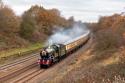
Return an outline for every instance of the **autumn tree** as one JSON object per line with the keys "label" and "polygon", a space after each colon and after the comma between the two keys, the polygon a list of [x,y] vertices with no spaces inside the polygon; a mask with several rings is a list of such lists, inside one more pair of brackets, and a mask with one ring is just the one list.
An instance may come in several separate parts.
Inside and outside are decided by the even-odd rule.
{"label": "autumn tree", "polygon": [[117,14],[115,14],[111,16],[104,16],[100,18],[98,23],[87,24],[90,26],[88,27],[91,27],[95,37],[94,37],[96,45],[95,46],[95,50],[103,53],[108,53],[105,51],[110,51],[115,50],[113,51],[119,50],[117,49],[123,46],[125,46],[125,42],[124,44],[125,38],[125,34],[124,36],[125,30],[125,15]]}
{"label": "autumn tree", "polygon": [[0,9],[0,31],[5,32],[10,32],[8,33],[14,32],[18,32],[19,28],[19,21],[17,17],[14,13],[13,10],[6,6],[1,6]]}
{"label": "autumn tree", "polygon": [[44,20],[42,23],[39,21],[37,20],[39,19],[38,14],[43,8],[36,5],[37,6],[33,6],[22,15],[22,20],[20,28],[21,26],[20,31],[20,33],[21,37],[22,37],[29,40],[34,42],[35,41],[40,41],[42,39],[43,35],[42,36],[43,32],[42,27]]}
{"label": "autumn tree", "polygon": [[29,13],[30,12],[25,12],[22,17],[22,21],[20,27],[20,33],[21,37],[25,38],[26,39],[31,40],[33,35],[33,33],[35,29],[35,20],[33,14]]}
{"label": "autumn tree", "polygon": [[73,16],[71,16],[71,18],[70,16],[68,20],[70,24],[71,27],[73,25],[75,21]]}
{"label": "autumn tree", "polygon": [[53,32],[54,26],[65,26],[63,27],[69,26],[69,24],[70,22],[63,17],[61,17],[60,12],[59,10],[55,9],[46,9],[40,6],[36,5],[34,6],[33,6],[23,14],[22,19],[20,33],[21,37],[25,38],[26,39],[30,39],[32,41],[37,41],[45,39],[45,36],[48,36],[52,34]]}

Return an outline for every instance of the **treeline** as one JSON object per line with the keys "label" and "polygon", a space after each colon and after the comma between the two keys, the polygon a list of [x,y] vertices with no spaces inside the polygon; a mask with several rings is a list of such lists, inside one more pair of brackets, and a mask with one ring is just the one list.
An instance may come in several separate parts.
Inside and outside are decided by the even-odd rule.
{"label": "treeline", "polygon": [[44,39],[44,35],[47,36],[51,35],[52,33],[53,27],[56,26],[60,26],[67,27],[71,26],[71,25],[73,21],[74,20],[66,20],[65,18],[61,17],[60,13],[57,9],[53,9],[47,10],[40,6],[36,6],[38,5],[34,6],[33,6],[27,11],[23,14],[22,19],[20,31],[20,34],[22,37],[31,41],[37,41],[42,40]]}
{"label": "treeline", "polygon": [[[125,46],[125,15],[121,14],[115,14],[111,16],[105,16],[100,18],[98,23],[89,23],[88,25],[92,31],[93,31],[96,44],[95,45],[95,50],[100,52],[107,53],[108,53],[108,51],[115,51],[120,49],[118,48],[124,48]],[[111,53],[113,52],[109,52]]]}
{"label": "treeline", "polygon": [[60,26],[67,27],[72,26],[72,25],[74,21],[73,17],[69,18],[70,19],[65,19],[65,18],[61,16],[60,11],[56,9],[46,9],[41,6],[36,5],[31,7],[31,8],[23,13],[22,16],[17,16],[12,9],[5,5],[1,2],[0,3],[0,50],[11,48],[21,47],[29,44],[30,43],[43,42],[47,37],[53,33],[54,26]]}

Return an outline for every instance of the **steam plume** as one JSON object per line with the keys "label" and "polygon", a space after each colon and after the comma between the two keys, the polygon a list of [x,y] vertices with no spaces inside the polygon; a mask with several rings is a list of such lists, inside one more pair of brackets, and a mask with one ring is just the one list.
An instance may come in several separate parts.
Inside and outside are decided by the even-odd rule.
{"label": "steam plume", "polygon": [[78,37],[82,35],[87,34],[89,30],[87,29],[85,25],[79,23],[75,23],[77,24],[74,24],[74,26],[70,28],[66,29],[64,28],[60,28],[57,30],[53,32],[55,33],[51,36],[50,37],[48,40],[48,44],[58,43],[62,44],[66,43],[66,42]]}

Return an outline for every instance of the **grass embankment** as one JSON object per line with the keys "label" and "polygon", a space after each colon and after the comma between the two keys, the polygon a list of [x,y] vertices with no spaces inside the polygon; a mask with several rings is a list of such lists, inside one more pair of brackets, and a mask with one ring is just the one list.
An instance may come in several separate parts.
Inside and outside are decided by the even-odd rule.
{"label": "grass embankment", "polygon": [[8,50],[1,51],[0,54],[0,64],[2,62],[3,64],[4,61],[9,59],[10,58],[15,58],[23,56],[37,51],[41,48],[42,48],[42,44],[40,43],[35,43],[37,44],[33,44],[28,46],[24,48],[25,47],[21,48],[17,48]]}

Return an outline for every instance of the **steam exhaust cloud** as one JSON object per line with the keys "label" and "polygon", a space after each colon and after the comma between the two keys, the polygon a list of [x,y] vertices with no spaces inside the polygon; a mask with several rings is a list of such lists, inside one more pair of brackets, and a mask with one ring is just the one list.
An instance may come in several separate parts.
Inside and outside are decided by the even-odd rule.
{"label": "steam exhaust cloud", "polygon": [[51,36],[50,37],[47,42],[48,45],[49,43],[49,45],[54,43],[58,43],[63,44],[78,37],[82,35],[88,34],[89,31],[85,25],[81,23],[75,23],[73,27],[66,29],[68,28],[62,28],[60,27],[56,30],[55,30],[53,35]]}

